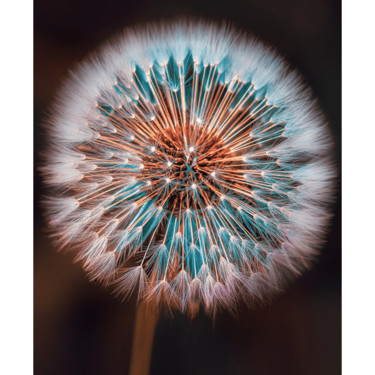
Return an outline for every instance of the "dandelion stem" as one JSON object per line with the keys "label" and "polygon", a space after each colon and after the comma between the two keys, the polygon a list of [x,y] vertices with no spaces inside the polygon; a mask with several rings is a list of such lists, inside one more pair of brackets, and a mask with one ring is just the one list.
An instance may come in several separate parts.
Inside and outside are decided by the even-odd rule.
{"label": "dandelion stem", "polygon": [[156,326],[159,318],[159,313],[151,307],[146,302],[141,302],[137,307],[135,318],[130,364],[129,371],[129,375],[148,375],[151,363],[154,338]]}

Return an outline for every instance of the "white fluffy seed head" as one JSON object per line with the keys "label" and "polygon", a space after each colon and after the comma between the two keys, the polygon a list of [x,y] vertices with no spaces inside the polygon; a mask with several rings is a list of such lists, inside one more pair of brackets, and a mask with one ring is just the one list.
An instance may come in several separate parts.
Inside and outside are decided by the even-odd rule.
{"label": "white fluffy seed head", "polygon": [[[325,120],[298,74],[290,69],[271,49],[253,38],[245,38],[234,31],[211,24],[179,22],[128,31],[113,45],[108,45],[93,59],[81,65],[61,93],[54,107],[55,114],[49,122],[51,147],[42,171],[52,192],[46,202],[50,225],[60,247],[74,245],[91,279],[115,284],[116,293],[125,297],[136,291],[140,299],[166,304],[193,315],[200,306],[213,315],[218,307],[232,309],[238,299],[264,299],[279,290],[290,277],[301,273],[316,255],[329,222],[335,169],[331,160],[331,143]],[[216,99],[218,91],[226,99],[225,104]]]}

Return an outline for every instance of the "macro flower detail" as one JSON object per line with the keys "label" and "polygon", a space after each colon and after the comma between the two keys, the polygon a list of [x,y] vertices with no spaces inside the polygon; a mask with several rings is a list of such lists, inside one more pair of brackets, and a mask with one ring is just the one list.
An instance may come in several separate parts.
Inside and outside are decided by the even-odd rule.
{"label": "macro flower detail", "polygon": [[307,268],[321,246],[329,219],[329,207],[332,200],[332,181],[335,175],[331,159],[331,142],[326,124],[310,93],[297,74],[272,50],[253,38],[241,36],[228,28],[207,24],[174,23],[166,26],[151,26],[142,30],[127,31],[122,37],[79,67],[64,87],[52,111],[48,126],[51,145],[43,172],[52,192],[46,200],[49,222],[57,242],[62,247],[72,247],[92,280],[114,285],[115,292],[125,298],[135,291],[141,299],[164,304],[194,314],[201,305],[211,314],[219,307],[231,309],[242,299],[253,301],[266,299],[283,286],[286,280]]}

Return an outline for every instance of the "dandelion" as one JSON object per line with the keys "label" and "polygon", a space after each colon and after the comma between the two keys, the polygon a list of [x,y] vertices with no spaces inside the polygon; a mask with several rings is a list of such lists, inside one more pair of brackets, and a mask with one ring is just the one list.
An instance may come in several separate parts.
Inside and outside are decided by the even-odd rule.
{"label": "dandelion", "polygon": [[61,93],[49,123],[51,146],[43,171],[52,192],[47,200],[50,225],[59,246],[73,246],[90,279],[113,285],[115,292],[124,297],[137,292],[139,299],[167,305],[185,311],[195,312],[200,306],[211,314],[220,306],[231,310],[239,299],[262,300],[279,290],[287,279],[308,267],[322,243],[329,218],[329,207],[332,197],[332,180],[335,174],[330,157],[331,147],[327,126],[309,91],[296,73],[272,50],[253,38],[241,36],[227,27],[201,23],[175,23],[164,26],[154,26],[141,30],[128,31],[114,44],[103,48],[95,57],[79,66]]}

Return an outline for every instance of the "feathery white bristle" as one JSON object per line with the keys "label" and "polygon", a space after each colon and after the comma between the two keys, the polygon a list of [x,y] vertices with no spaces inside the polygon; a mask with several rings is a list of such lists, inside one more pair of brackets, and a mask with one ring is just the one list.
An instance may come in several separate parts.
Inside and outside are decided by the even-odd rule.
{"label": "feathery white bristle", "polygon": [[265,300],[282,289],[287,280],[305,270],[318,253],[330,220],[329,206],[332,202],[335,171],[331,157],[332,143],[325,119],[311,93],[298,74],[272,49],[252,37],[246,37],[224,25],[220,27],[209,23],[192,23],[183,21],[130,30],[77,68],[57,99],[48,125],[51,144],[42,172],[51,191],[45,203],[54,237],[60,247],[74,246],[91,280],[114,284],[116,294],[126,297],[136,291],[139,298],[169,306],[194,315],[201,304],[208,313],[214,314],[219,306],[233,311],[238,299]]}

